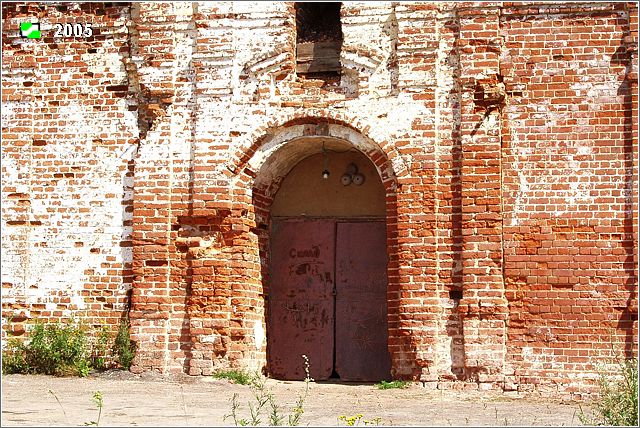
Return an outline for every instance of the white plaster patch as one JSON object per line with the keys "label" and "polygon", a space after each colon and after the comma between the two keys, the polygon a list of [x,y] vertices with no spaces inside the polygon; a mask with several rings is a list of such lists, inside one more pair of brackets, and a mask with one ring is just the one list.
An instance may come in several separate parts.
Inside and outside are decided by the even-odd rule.
{"label": "white plaster patch", "polygon": [[74,294],[70,296],[70,304],[75,306],[80,310],[81,310],[86,308],[86,304],[84,298],[81,294]]}
{"label": "white plaster patch", "polygon": [[[11,280],[18,295],[24,296],[26,304],[44,303],[47,310],[55,310],[61,293],[70,298],[70,309],[87,309],[82,291],[88,280],[87,275],[106,275],[108,266],[102,266],[106,256],[124,264],[132,260],[132,248],[120,248],[118,244],[129,232],[122,226],[124,213],[121,198],[105,198],[106,194],[122,195],[123,191],[124,176],[127,172],[118,153],[111,148],[85,143],[83,148],[81,137],[68,140],[56,141],[55,145],[46,146],[46,150],[58,158],[82,167],[92,159],[100,160],[87,172],[79,174],[71,183],[58,179],[48,197],[31,199],[30,209],[34,216],[47,216],[48,220],[42,227],[28,229],[28,233],[23,236],[14,235],[21,245],[25,245],[29,250],[22,253],[6,253],[3,241],[3,273],[3,281]],[[74,242],[82,242],[82,246],[75,248],[70,244]],[[61,231],[53,233],[50,227],[58,227]],[[83,208],[90,208],[84,214],[77,211]],[[100,248],[98,253],[91,252],[91,248]],[[5,272],[15,272],[10,279]],[[18,235],[23,228],[12,232]],[[128,285],[121,284],[123,292]],[[92,126],[95,134],[96,122]]]}
{"label": "white plaster patch", "polygon": [[556,357],[550,349],[546,348],[535,348],[526,346],[522,348],[523,360],[530,364],[530,370],[547,370],[549,366],[553,369],[558,369],[562,367],[562,363],[558,362]]}
{"label": "white plaster patch", "polygon": [[[552,197],[556,199],[554,215],[559,216],[587,208],[583,208],[594,204],[597,196],[594,192],[600,179],[593,169],[581,166],[584,160],[576,157],[593,154],[593,147],[589,141],[579,140],[567,140],[544,144],[538,144],[535,148],[527,146],[530,142],[520,139],[519,129],[527,129],[521,121],[514,119],[511,129],[512,148],[510,154],[513,160],[513,172],[516,176],[517,187],[514,191],[514,199],[513,210],[510,217],[511,225],[519,225],[521,220],[526,219],[532,210],[530,199],[536,199],[543,194],[547,197]],[[532,155],[543,156],[537,161],[533,161]],[[553,126],[553,121],[549,121],[546,126]],[[555,159],[552,164],[550,160],[552,155]]]}
{"label": "white plaster patch", "polygon": [[218,335],[213,334],[211,335],[201,336],[200,339],[201,343],[215,343],[218,337]]}
{"label": "white plaster patch", "polygon": [[520,218],[525,211],[524,202],[524,197],[530,190],[526,176],[522,172],[523,166],[520,159],[525,158],[528,154],[529,150],[525,148],[519,147],[520,141],[517,132],[511,130],[511,138],[513,143],[511,149],[514,162],[514,166],[513,170],[517,177],[518,187],[515,195],[513,209],[513,213],[511,217],[511,225],[515,226],[519,225]]}
{"label": "white plaster patch", "polygon": [[592,154],[593,151],[591,147],[589,146],[581,146],[577,148],[577,154],[580,155],[588,155]]}
{"label": "white plaster patch", "polygon": [[429,112],[423,104],[413,102],[415,103],[401,103],[393,108],[390,109],[387,115],[387,122],[384,127],[388,134],[397,136],[405,134],[409,130],[411,130],[413,122],[418,118],[423,119],[429,117]]}
{"label": "white plaster patch", "polygon": [[[11,102],[4,102],[3,104],[2,102],[1,115],[1,119],[3,123],[7,123],[12,120],[15,114],[16,108],[19,103]],[[27,107],[26,103],[24,106]]]}
{"label": "white plaster patch", "polygon": [[263,345],[266,338],[264,328],[261,321],[259,321],[259,320],[255,322],[254,329],[254,334],[256,350],[261,350]]}
{"label": "white plaster patch", "polygon": [[496,128],[498,125],[499,116],[495,114],[489,114],[484,121],[482,121],[481,125],[482,129],[488,131]]}

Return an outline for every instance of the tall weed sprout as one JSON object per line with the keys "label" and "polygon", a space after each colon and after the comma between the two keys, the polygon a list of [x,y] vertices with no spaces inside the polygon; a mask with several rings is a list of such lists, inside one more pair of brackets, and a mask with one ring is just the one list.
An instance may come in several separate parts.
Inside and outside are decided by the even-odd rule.
{"label": "tall weed sprout", "polygon": [[128,316],[126,316],[121,321],[115,340],[113,348],[117,356],[118,361],[122,368],[126,370],[129,370],[135,356],[136,351],[135,344],[131,341],[129,332],[130,326],[130,322]]}

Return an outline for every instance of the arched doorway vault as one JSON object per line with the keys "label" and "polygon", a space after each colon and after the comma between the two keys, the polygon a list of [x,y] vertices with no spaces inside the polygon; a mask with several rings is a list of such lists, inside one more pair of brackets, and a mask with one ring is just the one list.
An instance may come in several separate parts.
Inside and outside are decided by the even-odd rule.
{"label": "arched doorway vault", "polygon": [[[377,144],[351,128],[336,124],[302,124],[283,128],[260,146],[245,165],[244,172],[253,178],[252,201],[261,265],[262,295],[264,299],[264,329],[267,334],[265,361],[266,371],[277,378],[304,378],[302,353],[309,354],[312,378],[338,377],[342,380],[372,381],[390,378],[393,371],[393,339],[397,322],[398,284],[394,283],[397,267],[396,201],[395,196],[396,183],[394,170],[386,155]],[[299,278],[305,278],[306,289],[324,287],[325,295],[312,297],[298,285],[283,290],[283,268]],[[313,239],[319,239],[326,246],[325,270],[318,272],[312,260],[322,245],[313,245]],[[366,347],[377,347],[377,359],[354,358],[354,353],[363,355]],[[360,181],[345,183],[340,180],[350,173],[352,177],[360,175]],[[324,324],[325,328],[314,332],[308,329],[309,323]],[[378,329],[373,345],[364,333]],[[378,246],[380,251],[368,251],[357,246],[357,241],[366,247]],[[295,259],[299,254],[303,259],[281,262],[290,255]],[[282,355],[292,354],[292,360],[282,361]],[[309,317],[299,317],[301,309],[308,312]],[[287,331],[286,322],[298,325]],[[291,333],[291,339],[282,344],[282,339]],[[366,308],[358,315],[354,308]],[[330,178],[321,178],[326,169]],[[379,291],[375,298],[372,290],[377,287]],[[294,250],[296,238],[300,248]]]}

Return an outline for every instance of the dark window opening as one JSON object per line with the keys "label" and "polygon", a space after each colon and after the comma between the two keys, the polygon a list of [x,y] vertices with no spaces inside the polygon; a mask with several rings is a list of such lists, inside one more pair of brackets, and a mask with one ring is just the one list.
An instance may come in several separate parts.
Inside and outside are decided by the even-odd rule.
{"label": "dark window opening", "polygon": [[343,38],[340,17],[341,2],[306,2],[304,3],[295,3],[296,19],[296,36],[297,44],[296,49],[297,65],[296,70],[298,74],[314,75],[338,75],[341,69],[340,60],[341,47]]}
{"label": "dark window opening", "polygon": [[297,43],[310,42],[318,42],[325,41],[342,42],[342,32],[340,20],[340,11],[341,3],[337,2],[312,2],[308,3],[295,3],[297,34]]}

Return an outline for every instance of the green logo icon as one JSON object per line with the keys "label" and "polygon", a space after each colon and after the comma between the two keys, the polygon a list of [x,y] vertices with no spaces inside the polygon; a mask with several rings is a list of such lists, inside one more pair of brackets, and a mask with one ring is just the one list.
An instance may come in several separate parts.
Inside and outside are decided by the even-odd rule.
{"label": "green logo icon", "polygon": [[24,22],[20,24],[20,33],[21,37],[25,38],[34,39],[39,39],[41,36],[40,27],[39,23]]}

